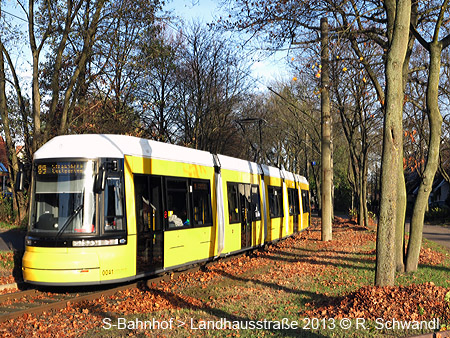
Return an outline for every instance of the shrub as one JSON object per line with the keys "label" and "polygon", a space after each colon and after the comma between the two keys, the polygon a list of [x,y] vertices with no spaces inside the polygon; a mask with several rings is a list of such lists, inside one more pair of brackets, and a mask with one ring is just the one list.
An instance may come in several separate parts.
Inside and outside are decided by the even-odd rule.
{"label": "shrub", "polygon": [[[357,209],[355,208],[353,209],[349,209],[349,216],[351,220],[356,222],[357,221],[358,213]],[[375,225],[377,217],[375,213],[371,211],[368,211],[369,223],[369,225]]]}
{"label": "shrub", "polygon": [[425,214],[425,220],[431,222],[444,222],[450,220],[450,208],[446,207],[433,207],[428,210]]}
{"label": "shrub", "polygon": [[7,222],[9,223],[14,221],[15,215],[13,207],[13,204],[12,197],[8,196],[9,195],[0,194],[0,221]]}
{"label": "shrub", "polygon": [[357,220],[357,215],[358,213],[356,208],[352,209],[349,209],[349,214],[350,220],[355,221]]}

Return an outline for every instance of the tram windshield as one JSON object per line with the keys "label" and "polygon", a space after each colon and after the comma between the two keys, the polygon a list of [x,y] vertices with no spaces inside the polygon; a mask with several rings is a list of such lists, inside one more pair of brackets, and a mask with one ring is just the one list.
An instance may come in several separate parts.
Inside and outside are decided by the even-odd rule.
{"label": "tram windshield", "polygon": [[95,177],[94,161],[59,161],[57,162],[38,162],[35,167],[34,174],[34,184],[33,191],[32,210],[30,218],[30,232],[53,232],[57,237],[63,234],[84,233],[95,233],[95,197],[93,189]]}

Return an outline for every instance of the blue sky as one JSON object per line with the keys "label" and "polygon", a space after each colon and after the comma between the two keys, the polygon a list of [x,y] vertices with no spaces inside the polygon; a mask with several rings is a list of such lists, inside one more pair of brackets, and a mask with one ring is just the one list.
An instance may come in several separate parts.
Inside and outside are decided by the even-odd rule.
{"label": "blue sky", "polygon": [[[221,12],[219,4],[221,0],[169,0],[165,8],[168,10],[173,10],[173,14],[187,21],[198,20],[207,23],[212,21],[223,15],[228,15],[225,13]],[[251,64],[252,75],[260,80],[258,86],[262,91],[266,86],[270,86],[274,81],[289,78],[290,75],[286,68],[286,64],[285,60],[289,58],[285,52],[279,52],[272,56],[261,60],[250,60]]]}
{"label": "blue sky", "polygon": [[170,0],[165,7],[169,9],[173,9],[176,14],[181,17],[188,19],[199,19],[203,21],[208,22],[212,20],[215,16],[219,16],[220,14],[218,3],[218,1],[210,0]]}

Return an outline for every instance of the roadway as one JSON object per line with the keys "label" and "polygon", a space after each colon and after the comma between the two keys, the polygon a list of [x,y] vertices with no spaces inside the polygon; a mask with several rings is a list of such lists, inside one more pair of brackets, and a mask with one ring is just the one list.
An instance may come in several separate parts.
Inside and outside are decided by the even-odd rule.
{"label": "roadway", "polygon": [[[424,226],[423,233],[423,237],[427,239],[435,242],[450,249],[450,226],[429,225],[425,224]],[[409,224],[407,224],[408,229],[409,231]]]}
{"label": "roadway", "polygon": [[0,251],[8,251],[10,250],[23,251],[24,247],[24,242],[25,232],[14,229],[15,230],[4,230],[0,231]]}

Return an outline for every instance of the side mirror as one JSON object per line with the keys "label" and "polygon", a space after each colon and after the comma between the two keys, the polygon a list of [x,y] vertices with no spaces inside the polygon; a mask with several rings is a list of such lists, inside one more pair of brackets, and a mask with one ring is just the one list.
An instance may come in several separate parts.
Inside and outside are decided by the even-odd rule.
{"label": "side mirror", "polygon": [[100,167],[100,168],[95,180],[94,187],[94,191],[95,193],[99,193],[105,189],[106,181],[106,171],[104,166]]}
{"label": "side mirror", "polygon": [[23,191],[24,189],[24,172],[20,169],[17,174],[14,186],[15,191]]}

